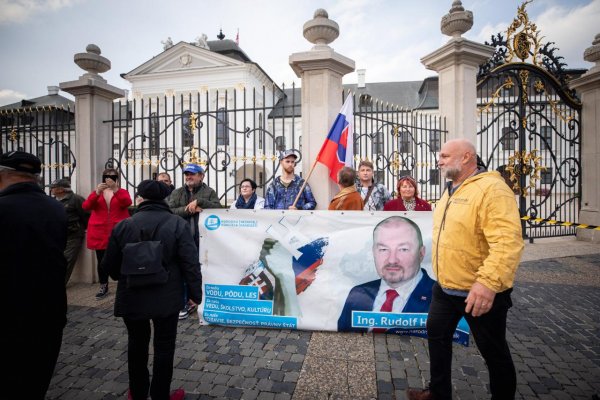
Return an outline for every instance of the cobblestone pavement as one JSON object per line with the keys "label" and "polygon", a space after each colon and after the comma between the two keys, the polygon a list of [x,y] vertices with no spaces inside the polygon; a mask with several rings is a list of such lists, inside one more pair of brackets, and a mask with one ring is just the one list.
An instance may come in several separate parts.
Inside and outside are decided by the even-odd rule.
{"label": "cobblestone pavement", "polygon": [[[427,344],[424,339],[391,335],[292,331],[200,326],[195,316],[180,323],[172,388],[184,387],[187,399],[221,398],[242,399],[403,399],[405,387],[424,387],[429,379]],[[508,337],[518,374],[517,399],[589,399],[600,393],[600,245],[567,245],[569,250],[559,250],[560,244],[531,244],[518,272],[508,324]],[[123,321],[112,315],[113,295],[102,301],[92,300],[97,286],[83,284],[69,285],[69,319],[54,377],[47,395],[48,399],[125,399],[128,386],[126,357],[127,337]],[[455,345],[453,365],[454,398],[459,399],[489,399],[487,370],[475,346],[467,347]],[[570,257],[541,259],[557,253]]]}

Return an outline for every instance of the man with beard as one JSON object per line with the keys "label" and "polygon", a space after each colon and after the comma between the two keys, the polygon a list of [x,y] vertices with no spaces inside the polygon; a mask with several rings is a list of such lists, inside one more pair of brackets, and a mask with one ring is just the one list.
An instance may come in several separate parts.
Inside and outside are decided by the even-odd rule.
{"label": "man with beard", "polygon": [[[221,204],[215,191],[206,185],[203,181],[205,174],[204,170],[200,165],[189,163],[184,169],[185,185],[171,192],[167,200],[170,208],[173,213],[185,219],[189,224],[191,232],[198,250],[199,248],[199,236],[198,227],[199,215],[204,209],[213,208],[221,208]],[[183,303],[183,307],[179,316],[180,319],[186,319],[193,310],[195,306],[188,306],[187,290]]]}
{"label": "man with beard", "polygon": [[297,209],[308,210],[313,210],[316,206],[316,201],[308,184],[307,183],[297,202],[294,207],[294,202],[304,183],[304,179],[294,173],[297,156],[292,150],[285,150],[279,157],[282,170],[281,176],[275,178],[267,190],[264,209],[288,209],[293,210]]}
{"label": "man with beard", "polygon": [[[381,279],[376,280],[356,286],[349,293],[338,321],[338,331],[347,331],[366,332],[367,328],[354,327],[352,323],[352,311],[390,312],[399,313],[424,313],[428,311],[431,300],[431,289],[434,282],[420,265],[425,255],[425,248],[423,244],[422,235],[418,225],[411,220],[400,216],[392,216],[378,223],[373,232],[373,244],[372,248],[375,267]],[[396,332],[396,329],[374,328],[374,332]]]}
{"label": "man with beard", "polygon": [[408,389],[407,398],[413,400],[452,399],[451,365],[452,361],[452,337],[458,322],[464,316],[489,371],[491,399],[514,399],[516,390],[516,373],[506,338],[506,323],[508,309],[512,306],[511,295],[514,278],[524,246],[521,231],[520,217],[513,193],[497,171],[487,172],[484,167],[478,166],[475,146],[464,138],[447,141],[441,148],[438,164],[443,175],[450,181],[434,212],[432,264],[437,280],[433,287],[433,296],[427,320],[427,329],[431,379],[429,390]]}

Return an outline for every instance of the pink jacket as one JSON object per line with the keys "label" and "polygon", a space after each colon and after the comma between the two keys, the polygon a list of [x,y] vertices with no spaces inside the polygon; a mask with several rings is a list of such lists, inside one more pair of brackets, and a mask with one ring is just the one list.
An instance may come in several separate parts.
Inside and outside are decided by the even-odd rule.
{"label": "pink jacket", "polygon": [[110,235],[114,226],[119,222],[129,217],[128,207],[133,203],[128,192],[123,189],[119,189],[114,195],[111,200],[109,210],[103,196],[97,194],[94,190],[83,203],[82,208],[87,211],[91,211],[87,232],[87,248],[95,250],[103,250],[107,248]]}

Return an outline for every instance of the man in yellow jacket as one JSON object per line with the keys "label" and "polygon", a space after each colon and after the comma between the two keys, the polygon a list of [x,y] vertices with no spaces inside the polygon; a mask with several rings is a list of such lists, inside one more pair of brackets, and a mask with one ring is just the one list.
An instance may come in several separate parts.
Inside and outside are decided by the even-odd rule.
{"label": "man in yellow jacket", "polygon": [[452,399],[451,371],[452,351],[452,339],[458,322],[463,316],[467,320],[472,334],[489,370],[491,399],[513,399],[516,391],[516,376],[514,366],[506,339],[506,321],[508,309],[512,306],[511,297],[513,282],[523,248],[520,219],[514,195],[498,172],[488,172],[483,168],[478,167],[475,146],[465,139],[454,139],[445,143],[440,152],[438,165],[445,178],[451,181],[436,208],[434,215],[432,264],[437,280],[433,287],[432,299],[427,322],[428,341],[430,356],[431,382],[428,390],[408,389],[408,398],[413,400]]}

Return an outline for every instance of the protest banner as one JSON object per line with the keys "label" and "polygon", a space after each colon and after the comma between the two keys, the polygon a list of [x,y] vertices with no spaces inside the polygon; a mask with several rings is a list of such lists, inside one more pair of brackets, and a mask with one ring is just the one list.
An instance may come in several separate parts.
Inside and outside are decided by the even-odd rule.
{"label": "protest banner", "polygon": [[[382,332],[426,336],[425,324],[429,307],[434,276],[431,264],[432,212],[388,212],[260,210],[205,210],[200,217],[200,256],[204,286],[204,299],[198,311],[204,323],[234,326],[311,330]],[[459,343],[468,344],[468,325],[462,319],[453,338]]]}

